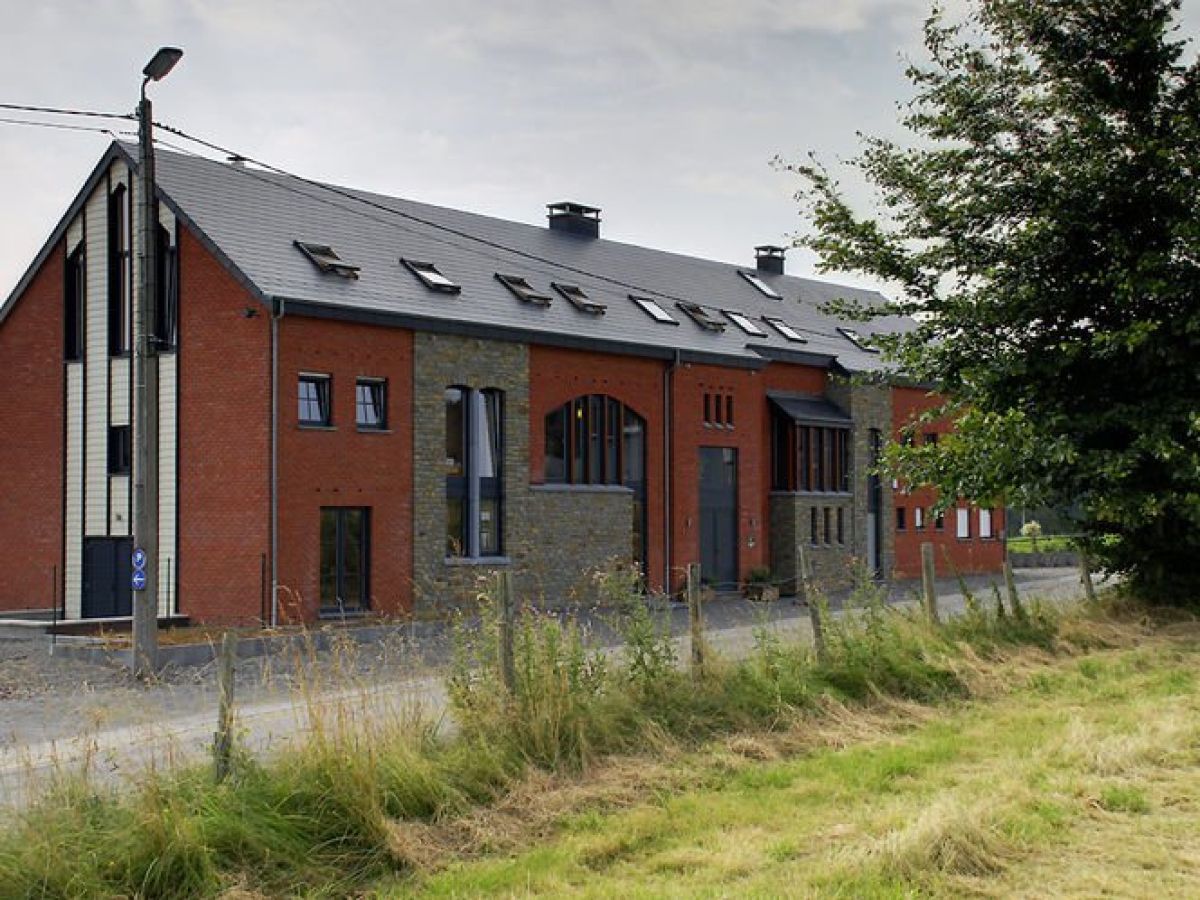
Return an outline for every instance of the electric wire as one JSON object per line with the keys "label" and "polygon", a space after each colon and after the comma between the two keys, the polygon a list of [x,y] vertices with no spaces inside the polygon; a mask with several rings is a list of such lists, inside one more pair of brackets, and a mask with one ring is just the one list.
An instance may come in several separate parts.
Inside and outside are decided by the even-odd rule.
{"label": "electric wire", "polygon": [[46,122],[5,117],[0,117],[0,124],[47,128],[52,129],[105,134],[115,138],[119,135],[130,136],[135,135],[135,132],[126,131],[116,132],[109,128],[94,126],[72,125],[64,123]]}
{"label": "electric wire", "polygon": [[38,106],[0,102],[0,109],[29,112],[99,118],[135,120],[137,115],[130,113],[111,113],[87,110]]}

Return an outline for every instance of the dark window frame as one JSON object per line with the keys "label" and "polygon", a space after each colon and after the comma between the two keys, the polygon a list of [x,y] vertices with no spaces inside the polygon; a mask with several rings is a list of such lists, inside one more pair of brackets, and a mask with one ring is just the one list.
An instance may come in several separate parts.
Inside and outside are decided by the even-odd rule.
{"label": "dark window frame", "polygon": [[108,246],[108,351],[110,356],[119,357],[129,355],[132,343],[132,234],[130,193],[124,184],[120,184],[109,193],[108,200],[108,229],[107,234]]}
{"label": "dark window frame", "polygon": [[[332,375],[315,373],[300,373],[297,380],[298,392],[297,420],[299,426],[305,428],[329,428],[333,426]],[[316,401],[319,417],[314,419],[304,414],[305,406]],[[303,386],[309,384],[316,386],[315,398],[306,398],[303,394]]]}
{"label": "dark window frame", "polygon": [[[389,427],[388,408],[388,383],[386,378],[368,377],[358,377],[355,384],[355,418],[356,428],[360,431],[387,431]],[[365,408],[374,409],[375,422],[364,421],[363,414]],[[362,394],[364,388],[368,389],[371,401],[364,405]]]}
{"label": "dark window frame", "polygon": [[719,334],[724,332],[726,328],[726,323],[718,319],[700,304],[688,301],[677,301],[675,306],[691,318],[698,326],[704,330]]}
{"label": "dark window frame", "polygon": [[502,284],[515,296],[523,302],[542,307],[549,307],[553,299],[548,295],[537,291],[524,276],[496,273],[495,278]]}
{"label": "dark window frame", "polygon": [[895,528],[897,532],[903,532],[907,530],[907,523],[906,519],[907,511],[905,506],[895,506],[896,523]]}
{"label": "dark window frame", "polygon": [[851,492],[852,436],[850,427],[798,422],[777,409],[772,409],[771,472],[771,490],[818,494],[847,494]]}
{"label": "dark window frame", "polygon": [[129,424],[124,425],[110,425],[108,431],[107,454],[107,474],[111,476],[126,476],[132,473],[132,429]]}
{"label": "dark window frame", "polygon": [[64,345],[63,352],[64,360],[68,362],[83,360],[85,351],[85,332],[84,328],[86,300],[86,258],[83,241],[79,246],[66,257],[64,268]]}
{"label": "dark window frame", "polygon": [[155,251],[157,268],[156,289],[155,339],[157,348],[161,351],[169,351],[176,348],[178,344],[179,288],[179,259],[178,248],[173,244],[170,232],[160,224],[158,228]]}
{"label": "dark window frame", "polygon": [[629,299],[656,324],[677,326],[681,324],[654,299],[642,295],[630,294]]}
{"label": "dark window frame", "polygon": [[435,263],[427,261],[420,261],[401,257],[401,263],[428,289],[440,293],[457,295],[461,293],[462,287],[440,271]]}
{"label": "dark window frame", "polygon": [[568,283],[552,282],[550,286],[577,309],[584,312],[595,315],[604,315],[607,310],[607,305],[598,301],[589,298],[580,286]]}
{"label": "dark window frame", "polygon": [[[371,507],[322,506],[320,510],[319,567],[318,575],[321,613],[327,615],[335,613],[343,615],[347,612],[361,613],[370,610],[371,532]],[[349,521],[354,513],[359,513],[362,531],[358,541],[359,594],[357,605],[347,606],[344,583],[347,579],[346,554]],[[324,538],[327,515],[334,519],[334,603],[328,602],[323,568],[325,556]]]}
{"label": "dark window frame", "polygon": [[[457,437],[462,457],[461,474],[445,474],[445,488],[447,505],[446,558],[490,559],[503,557],[505,547],[504,517],[506,508],[505,480],[506,424],[506,396],[504,391],[496,388],[476,388],[458,384],[448,386],[444,393],[444,408],[449,408],[451,391],[457,393],[461,409],[460,432]],[[490,404],[494,404],[495,426],[495,444],[492,448],[493,475],[481,475],[479,451],[473,448],[472,435],[477,434],[476,409],[478,395],[483,398],[484,415],[488,413]],[[493,524],[494,547],[483,547],[483,512],[486,505],[493,505],[495,520]],[[452,504],[461,504],[459,528],[455,534],[450,533],[449,511]],[[492,436],[491,429],[484,428],[488,437]]]}
{"label": "dark window frame", "polygon": [[789,342],[796,343],[808,343],[807,339],[802,336],[797,329],[784,319],[778,316],[763,316],[762,319]]}
{"label": "dark window frame", "polygon": [[343,260],[330,245],[304,241],[294,240],[294,246],[324,274],[331,273],[345,278],[357,280],[360,276],[360,267]]}

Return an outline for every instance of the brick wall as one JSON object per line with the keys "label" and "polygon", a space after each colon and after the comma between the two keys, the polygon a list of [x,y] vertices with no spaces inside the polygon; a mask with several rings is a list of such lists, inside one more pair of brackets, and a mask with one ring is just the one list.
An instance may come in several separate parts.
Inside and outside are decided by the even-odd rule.
{"label": "brick wall", "polygon": [[[287,315],[279,323],[280,436],[279,471],[279,576],[282,607],[289,618],[315,619],[320,613],[320,520],[322,507],[367,507],[370,511],[369,611],[390,616],[412,608],[413,440],[413,334],[406,330]],[[325,430],[298,425],[298,375],[303,372],[331,375],[332,427]],[[356,383],[358,378],[386,379],[387,430],[359,430],[356,424]]]}
{"label": "brick wall", "polygon": [[[0,611],[51,607],[62,587],[64,418],[63,309],[64,255],[61,243],[49,255],[0,328],[0,456],[0,469],[6,474],[0,492]],[[56,567],[59,587],[53,586]]]}
{"label": "brick wall", "polygon": [[[269,492],[269,314],[186,229],[181,229],[180,247],[179,548],[179,612],[198,621],[230,623],[256,621],[263,615],[263,558],[268,552]],[[258,314],[251,319],[244,315],[249,308]]]}
{"label": "brick wall", "polygon": [[[956,572],[963,574],[1000,571],[1004,556],[1005,511],[1001,508],[993,510],[992,539],[979,538],[979,511],[966,500],[959,500],[954,507],[946,510],[943,528],[938,529],[928,511],[938,498],[936,492],[929,488],[915,488],[896,495],[896,505],[905,508],[906,528],[898,532],[894,511],[889,530],[895,534],[896,549],[895,576],[903,578],[917,578],[921,575],[920,544],[931,542],[935,549],[935,565],[940,576],[951,576]],[[899,387],[893,390],[893,428],[897,439],[903,427],[923,412],[937,405],[941,399],[922,389]],[[968,508],[972,535],[964,540],[956,536],[956,508]],[[922,441],[925,433],[947,434],[951,430],[950,423],[942,420],[919,426],[916,441]],[[914,511],[918,506],[925,510],[926,521],[922,529],[916,529]]]}

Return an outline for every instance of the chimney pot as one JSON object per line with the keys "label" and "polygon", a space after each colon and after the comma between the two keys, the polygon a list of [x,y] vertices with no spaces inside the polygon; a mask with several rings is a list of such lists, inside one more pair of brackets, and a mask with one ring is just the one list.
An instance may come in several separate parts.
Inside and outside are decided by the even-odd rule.
{"label": "chimney pot", "polygon": [[547,206],[550,229],[589,238],[599,238],[600,208],[585,205],[569,201],[561,201]]}
{"label": "chimney pot", "polygon": [[785,248],[780,246],[767,244],[755,247],[756,267],[758,271],[773,274],[784,274]]}

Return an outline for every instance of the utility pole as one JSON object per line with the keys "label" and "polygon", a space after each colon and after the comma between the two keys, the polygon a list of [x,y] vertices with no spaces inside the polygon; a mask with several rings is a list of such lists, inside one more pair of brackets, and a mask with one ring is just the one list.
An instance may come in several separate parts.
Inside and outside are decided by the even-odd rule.
{"label": "utility pole", "polygon": [[133,500],[133,589],[132,618],[134,674],[141,679],[155,674],[158,666],[158,619],[159,412],[157,300],[158,296],[158,223],[152,128],[152,105],[146,94],[147,85],[166,76],[182,56],[182,50],[162,47],[144,68],[139,107],[139,197],[140,201],[139,246],[140,279],[135,301],[133,429],[135,441]]}

